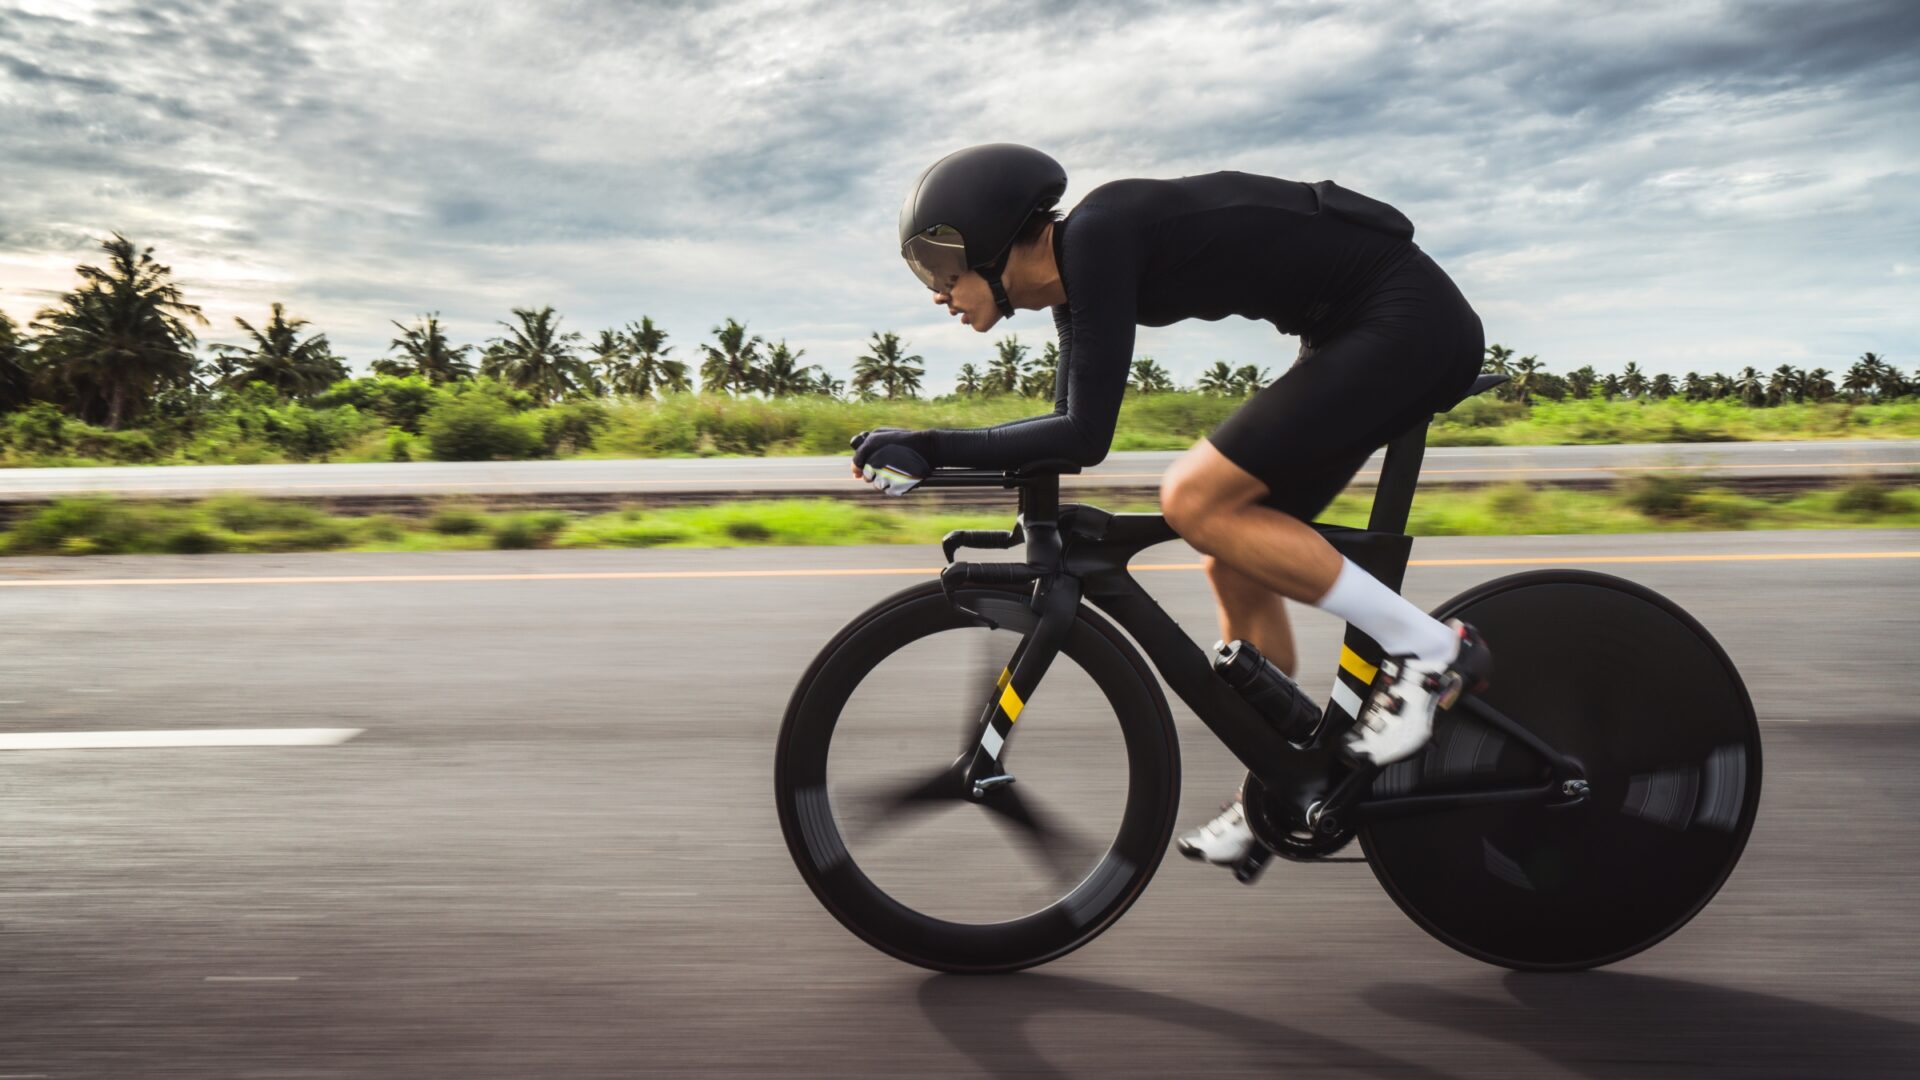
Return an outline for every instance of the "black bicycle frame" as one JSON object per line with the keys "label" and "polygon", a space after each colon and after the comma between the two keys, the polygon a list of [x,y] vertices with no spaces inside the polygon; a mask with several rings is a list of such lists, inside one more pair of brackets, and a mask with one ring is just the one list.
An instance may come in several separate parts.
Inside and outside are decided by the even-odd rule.
{"label": "black bicycle frame", "polygon": [[[963,774],[975,799],[1008,779],[998,760],[1021,711],[1055,657],[1083,599],[1107,614],[1137,641],[1167,684],[1266,787],[1267,794],[1299,824],[1314,824],[1321,808],[1351,806],[1353,820],[1510,799],[1574,799],[1585,795],[1579,766],[1488,705],[1471,699],[1464,705],[1482,721],[1511,733],[1543,759],[1551,774],[1543,785],[1378,799],[1365,798],[1374,770],[1356,770],[1330,749],[1326,723],[1309,746],[1294,745],[1214,672],[1207,655],[1128,572],[1128,564],[1140,550],[1179,538],[1158,514],[1112,514],[1085,505],[1059,503],[1060,476],[1078,468],[1045,463],[1017,473],[964,470],[938,470],[925,483],[930,486],[993,486],[1019,490],[1019,525],[1011,532],[956,532],[942,544],[949,563],[940,577],[950,596],[965,585],[1033,585],[1037,625],[1023,640],[983,712],[982,740]],[[1315,524],[1336,550],[1396,590],[1401,587],[1412,544],[1404,530],[1417,483],[1426,431],[1424,423],[1389,443],[1366,530]],[[1024,542],[1024,562],[959,562],[954,557],[960,548],[1010,548]],[[1377,665],[1382,651],[1372,640],[1349,626],[1344,643],[1368,666]]]}

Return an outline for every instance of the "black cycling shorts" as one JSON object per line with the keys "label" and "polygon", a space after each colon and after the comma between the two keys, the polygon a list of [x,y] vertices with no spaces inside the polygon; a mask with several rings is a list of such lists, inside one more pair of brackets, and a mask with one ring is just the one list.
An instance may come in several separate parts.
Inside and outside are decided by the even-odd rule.
{"label": "black cycling shorts", "polygon": [[1449,277],[1425,252],[1414,249],[1409,258],[1387,273],[1362,302],[1326,335],[1307,335],[1292,368],[1252,398],[1207,437],[1228,460],[1262,480],[1270,492],[1261,502],[1303,520],[1314,520],[1348,484],[1372,452],[1402,432],[1456,403],[1469,389],[1481,366],[1485,343],[1481,321]]}

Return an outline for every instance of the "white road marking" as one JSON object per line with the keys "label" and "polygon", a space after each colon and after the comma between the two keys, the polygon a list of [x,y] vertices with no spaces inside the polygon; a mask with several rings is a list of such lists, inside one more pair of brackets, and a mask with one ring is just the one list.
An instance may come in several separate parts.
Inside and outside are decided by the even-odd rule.
{"label": "white road marking", "polygon": [[283,975],[285,976],[206,976],[203,981],[209,982],[232,983],[289,982],[299,982],[299,976]]}
{"label": "white road marking", "polygon": [[116,692],[114,689],[100,688],[71,688],[68,692],[76,694],[112,694]]}
{"label": "white road marking", "polygon": [[132,731],[89,731],[0,733],[0,751],[26,750],[265,746],[328,746],[340,744],[362,733],[362,728],[311,728],[237,729],[187,729]]}

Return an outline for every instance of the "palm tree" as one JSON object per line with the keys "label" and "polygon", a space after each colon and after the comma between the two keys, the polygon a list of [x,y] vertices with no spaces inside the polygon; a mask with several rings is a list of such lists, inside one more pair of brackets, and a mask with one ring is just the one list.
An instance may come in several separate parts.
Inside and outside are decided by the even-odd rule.
{"label": "palm tree", "polygon": [[1583,399],[1590,397],[1600,381],[1596,371],[1592,365],[1585,365],[1569,373],[1567,380],[1572,398]]}
{"label": "palm tree", "polygon": [[1662,373],[1655,376],[1650,385],[1649,394],[1654,400],[1664,400],[1672,396],[1675,392],[1675,385],[1672,376],[1666,373]]}
{"label": "palm tree", "polygon": [[623,333],[630,362],[622,373],[625,382],[614,385],[615,392],[643,399],[657,393],[687,393],[692,389],[687,363],[667,357],[673,347],[665,345],[668,333],[655,325],[650,317],[644,316],[639,323],[628,323]]}
{"label": "palm tree", "polygon": [[437,385],[471,378],[474,367],[465,359],[473,346],[451,347],[439,323],[438,312],[422,315],[411,327],[393,322],[403,335],[390,341],[389,351],[400,350],[402,357],[383,357],[372,361],[371,368],[377,374],[399,376],[418,375]]}
{"label": "palm tree", "polygon": [[1512,374],[1510,361],[1514,354],[1514,350],[1498,343],[1486,345],[1482,374]]}
{"label": "palm tree", "polygon": [[700,376],[703,392],[744,393],[755,389],[760,359],[759,348],[765,344],[763,337],[748,335],[745,325],[730,317],[723,324],[711,329],[718,345],[701,344],[702,357]]}
{"label": "palm tree", "polygon": [[1737,395],[1735,380],[1724,373],[1717,372],[1708,377],[1711,398],[1717,399],[1728,399]]}
{"label": "palm tree", "polygon": [[1244,365],[1234,370],[1232,377],[1232,384],[1235,396],[1250,396],[1262,389],[1271,381],[1271,373],[1254,365]]}
{"label": "palm tree", "polygon": [[1817,401],[1823,402],[1832,399],[1837,391],[1832,381],[1830,370],[1820,367],[1805,373],[1805,386],[1807,395]]}
{"label": "palm tree", "polygon": [[26,342],[19,337],[16,325],[4,311],[0,311],[0,412],[11,411],[27,404],[31,399],[31,378],[25,362],[27,355]]}
{"label": "palm tree", "polygon": [[594,373],[592,388],[596,396],[621,392],[615,388],[617,383],[630,378],[628,371],[632,364],[629,345],[619,331],[614,329],[603,329],[588,348],[587,364]]}
{"label": "palm tree", "polygon": [[1690,401],[1704,400],[1712,394],[1712,388],[1709,380],[1696,371],[1690,371],[1685,375],[1681,385],[1681,391],[1686,399]]}
{"label": "palm tree", "polygon": [[853,389],[862,400],[872,400],[883,390],[889,399],[917,397],[924,372],[922,356],[904,354],[904,344],[894,332],[874,332],[867,353],[855,359]]}
{"label": "palm tree", "polygon": [[235,323],[253,339],[248,345],[215,344],[211,347],[220,355],[221,386],[235,389],[255,382],[264,383],[284,397],[299,398],[315,395],[349,374],[344,364],[332,354],[325,334],[313,334],[302,340],[298,331],[309,324],[305,318],[287,318],[282,302],[273,302],[268,322],[258,328],[236,316]]}
{"label": "palm tree", "polygon": [[798,360],[805,354],[805,349],[793,351],[783,339],[770,347],[764,364],[757,374],[757,387],[770,397],[790,397],[810,394],[816,392],[817,384],[812,374],[817,370],[816,365],[798,365]]}
{"label": "palm tree", "polygon": [[1626,396],[1637,399],[1645,395],[1649,385],[1646,376],[1640,369],[1636,362],[1629,362],[1623,372],[1620,381],[1620,389]]}
{"label": "palm tree", "polygon": [[1509,387],[1509,396],[1525,404],[1531,404],[1533,395],[1539,390],[1543,381],[1544,366],[1536,356],[1530,355],[1511,361],[1509,370],[1512,374],[1512,381]]}
{"label": "palm tree", "polygon": [[958,370],[956,380],[956,394],[967,397],[980,396],[986,389],[986,377],[970,362],[962,364]]}
{"label": "palm tree", "polygon": [[1904,379],[1899,370],[1876,353],[1868,352],[1863,354],[1861,361],[1873,372],[1874,386],[1877,395],[1882,401],[1898,397],[1905,393],[1907,388]]}
{"label": "palm tree", "polygon": [[116,430],[136,419],[159,391],[194,386],[194,336],[188,323],[207,324],[200,307],[185,303],[168,267],[152,259],[152,248],[138,249],[118,232],[100,245],[108,256],[106,268],[83,264],[75,269],[82,280],[79,288],[63,295],[58,305],[38,311],[30,327],[41,335],[37,350],[47,373],[70,396],[80,417]]}
{"label": "palm tree", "polygon": [[1877,381],[1877,357],[1869,351],[1851,365],[1841,384],[1841,388],[1846,391],[1852,400],[1857,401],[1873,390]]}
{"label": "palm tree", "polygon": [[1059,352],[1056,342],[1050,341],[1044,345],[1038,358],[1029,362],[1020,380],[1019,391],[1023,396],[1034,398],[1051,398],[1055,395],[1059,363]]}
{"label": "palm tree", "polygon": [[1794,370],[1788,365],[1782,364],[1769,377],[1766,386],[1766,398],[1769,405],[1782,404],[1794,391]]}
{"label": "palm tree", "polygon": [[839,398],[843,396],[846,390],[846,382],[833,376],[828,372],[822,369],[816,378],[811,392],[817,395],[832,398]]}
{"label": "palm tree", "polygon": [[1151,356],[1142,356],[1136,358],[1131,365],[1129,387],[1139,394],[1149,394],[1174,390],[1174,383],[1169,373]]}
{"label": "palm tree", "polygon": [[539,404],[548,404],[579,392],[595,382],[591,368],[573,352],[581,339],[579,332],[561,332],[555,309],[550,305],[540,309],[524,308],[511,309],[519,324],[500,322],[508,334],[490,340],[480,372],[531,394]]}
{"label": "palm tree", "polygon": [[996,357],[988,367],[987,380],[990,393],[1016,393],[1020,391],[1021,378],[1026,370],[1026,356],[1029,350],[1019,342],[1017,335],[1010,334],[995,343]]}
{"label": "palm tree", "polygon": [[1599,388],[1603,397],[1610,401],[1621,394],[1623,388],[1620,376],[1613,373],[1608,373],[1600,379]]}
{"label": "palm tree", "polygon": [[1232,368],[1224,361],[1216,361],[1212,366],[1201,373],[1195,388],[1202,394],[1218,396],[1232,396],[1236,391]]}
{"label": "palm tree", "polygon": [[1733,388],[1737,395],[1749,406],[1754,406],[1764,402],[1766,395],[1766,384],[1755,368],[1749,366],[1742,369],[1733,380]]}

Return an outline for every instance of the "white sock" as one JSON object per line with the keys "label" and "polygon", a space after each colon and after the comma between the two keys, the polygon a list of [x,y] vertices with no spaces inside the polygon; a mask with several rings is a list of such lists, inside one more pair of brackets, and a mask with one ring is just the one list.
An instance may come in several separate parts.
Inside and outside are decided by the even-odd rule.
{"label": "white sock", "polygon": [[1423,661],[1451,663],[1458,655],[1459,641],[1456,633],[1344,557],[1343,565],[1331,589],[1313,605],[1352,624],[1380,644],[1387,655],[1410,656]]}

